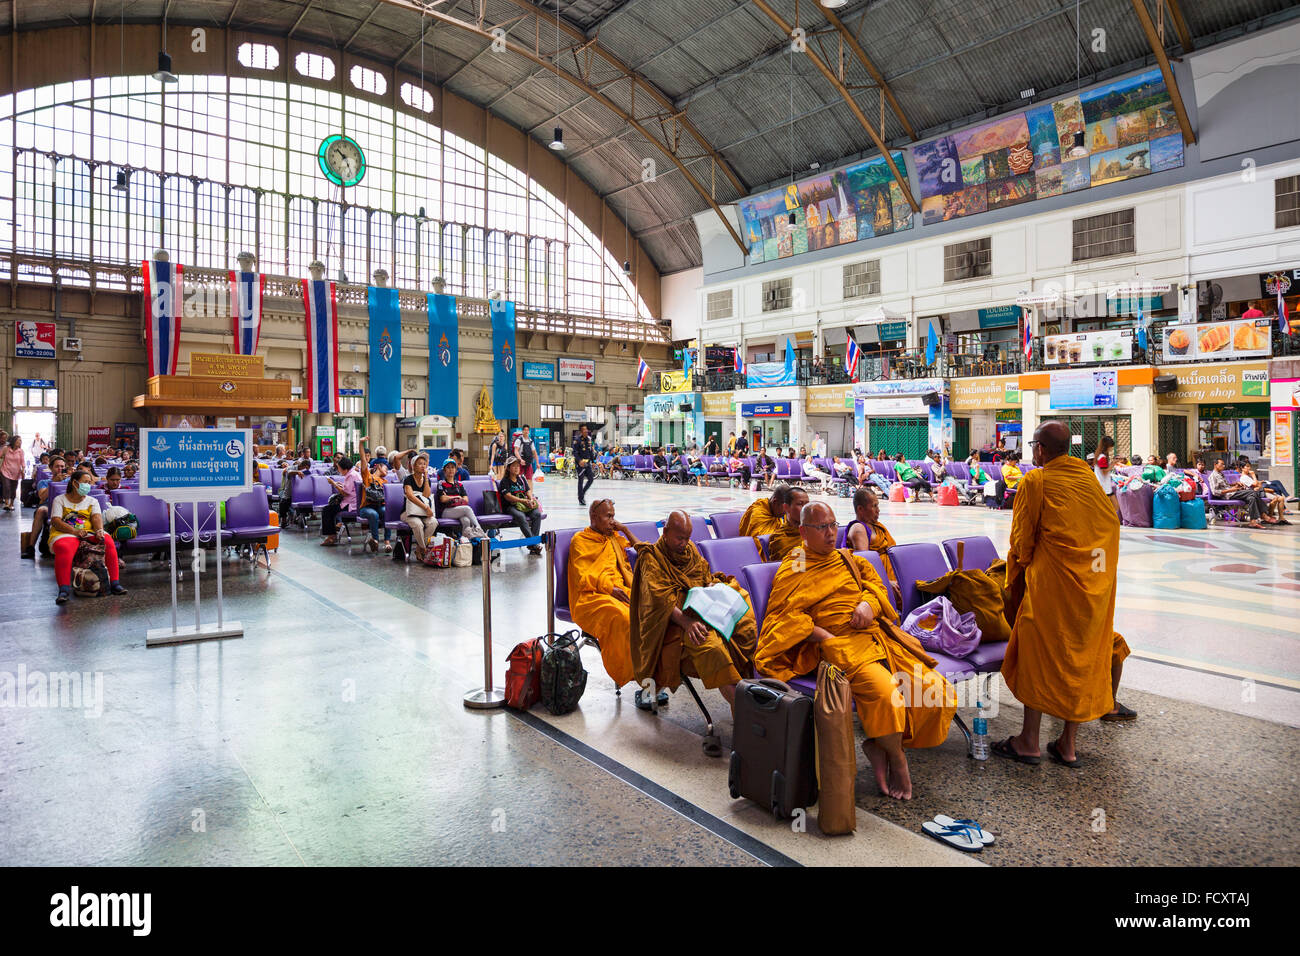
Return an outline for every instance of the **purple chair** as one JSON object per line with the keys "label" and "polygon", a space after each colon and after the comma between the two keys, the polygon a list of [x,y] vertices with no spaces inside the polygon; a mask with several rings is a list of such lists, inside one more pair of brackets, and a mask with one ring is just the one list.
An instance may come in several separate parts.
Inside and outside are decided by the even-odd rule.
{"label": "purple chair", "polygon": [[898,611],[904,616],[916,607],[928,600],[928,596],[922,597],[915,586],[918,580],[927,581],[937,579],[948,573],[949,568],[939,545],[931,543],[912,543],[894,546],[888,549],[888,555],[900,588],[902,604]]}
{"label": "purple chair", "polygon": [[1002,462],[990,462],[985,464],[984,468],[990,479],[996,482],[1002,479]]}
{"label": "purple chair", "polygon": [[726,539],[738,537],[740,524],[744,512],[726,512],[724,513],[716,513],[709,515],[709,519],[712,523],[714,536],[718,539]]}
{"label": "purple chair", "polygon": [[304,529],[307,525],[307,519],[313,514],[315,499],[315,476],[307,475],[299,475],[292,478],[291,494],[291,509],[292,521]]}
{"label": "purple chair", "polygon": [[136,492],[119,490],[115,502],[137,516],[137,536],[124,542],[118,542],[119,553],[157,552],[169,549],[170,533],[168,506],[163,500]]}
{"label": "purple chair", "polygon": [[284,469],[275,467],[264,470],[270,474],[271,491],[273,496],[277,496],[280,494]]}
{"label": "purple chair", "polygon": [[700,542],[696,544],[712,571],[728,574],[743,582],[741,575],[742,569],[749,565],[760,563],[762,557],[752,539],[745,537],[730,538]]}
{"label": "purple chair", "polygon": [[763,620],[767,607],[773,582],[780,565],[773,563],[748,564],[742,568],[742,582],[749,593],[758,629],[761,634]]}
{"label": "purple chair", "polygon": [[958,542],[963,543],[963,559],[965,569],[988,569],[999,557],[995,544],[986,536],[968,536],[943,540],[942,546],[951,569],[958,570],[957,549]]}
{"label": "purple chair", "polygon": [[[1207,512],[1217,520],[1239,520],[1239,510],[1247,505],[1244,501],[1233,499],[1217,499],[1213,497],[1207,477],[1201,477],[1201,496],[1206,503]],[[1225,472],[1225,476],[1230,483],[1236,479],[1229,477],[1231,473]]]}
{"label": "purple chair", "polygon": [[691,524],[692,530],[691,531],[690,540],[698,545],[704,542],[712,541],[713,537],[709,529],[708,521],[704,516],[698,515],[690,515]]}
{"label": "purple chair", "polygon": [[[568,592],[568,561],[572,538],[582,529],[572,528],[551,532],[555,535],[552,550],[552,555],[555,583],[555,605],[554,610],[555,618],[566,623],[574,623],[571,614],[571,607]],[[553,623],[550,630],[555,631]]]}
{"label": "purple chair", "polygon": [[650,543],[654,543],[660,537],[658,522],[646,520],[624,523],[628,530],[640,541]]}
{"label": "purple chair", "polygon": [[[189,502],[175,505],[175,523],[178,546],[182,543],[192,547],[196,539],[201,547],[216,547],[216,505],[212,502],[199,502],[197,506],[197,523],[195,519],[195,506]],[[222,538],[227,535],[226,529],[222,528]]]}
{"label": "purple chair", "polygon": [[412,532],[410,526],[401,518],[407,504],[403,484],[386,483],[384,487],[385,499],[385,508],[382,521],[384,529],[395,533],[398,544],[394,551],[394,560],[406,561],[411,550]]}
{"label": "purple chair", "polygon": [[464,484],[470,506],[478,519],[480,525],[491,534],[499,529],[514,524],[509,516],[500,513],[500,506],[498,503],[498,513],[492,514],[485,514],[483,510],[483,500],[486,495],[498,496],[493,481],[489,478],[472,478]]}
{"label": "purple chair", "polygon": [[886,461],[873,460],[871,463],[873,471],[888,481],[892,482],[896,479],[893,462]]}
{"label": "purple chair", "polygon": [[769,533],[756,537],[762,554],[762,560],[767,563],[770,559],[768,556],[768,544],[771,536]]}
{"label": "purple chair", "polygon": [[258,488],[229,498],[226,503],[226,526],[222,530],[223,544],[248,545],[248,557],[255,565],[258,551],[262,553],[269,574],[270,568],[266,544],[268,538],[278,533],[279,527],[269,524],[269,507],[265,496]]}

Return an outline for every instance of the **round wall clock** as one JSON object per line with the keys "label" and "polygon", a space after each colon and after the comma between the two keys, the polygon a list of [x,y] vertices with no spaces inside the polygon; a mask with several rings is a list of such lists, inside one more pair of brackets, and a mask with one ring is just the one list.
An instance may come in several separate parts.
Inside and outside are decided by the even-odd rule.
{"label": "round wall clock", "polygon": [[325,138],[320,144],[318,151],[319,166],[326,178],[336,185],[345,187],[354,186],[360,182],[366,172],[366,163],[363,151],[356,141],[345,135],[335,134]]}

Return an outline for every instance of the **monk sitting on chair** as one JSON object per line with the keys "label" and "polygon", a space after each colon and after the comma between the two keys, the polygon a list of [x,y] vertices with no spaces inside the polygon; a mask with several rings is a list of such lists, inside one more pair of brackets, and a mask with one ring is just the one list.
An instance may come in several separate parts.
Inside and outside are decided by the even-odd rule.
{"label": "monk sitting on chair", "polygon": [[[676,691],[684,675],[700,677],[706,688],[718,688],[729,704],[733,703],[736,684],[750,673],[756,637],[756,626],[752,605],[735,625],[729,637],[725,637],[683,606],[689,590],[723,583],[741,594],[749,604],[748,594],[732,576],[713,572],[690,538],[692,527],[689,517],[679,510],[671,513],[657,542],[636,545],[638,555],[633,578],[630,623],[631,656],[635,680],[644,687],[646,679],[653,679],[655,687]],[[649,700],[637,701],[641,709],[650,709]]]}
{"label": "monk sitting on chair", "polygon": [[1020,479],[1014,507],[1007,562],[1008,617],[1014,623],[1001,671],[1009,689],[1025,706],[1022,733],[994,745],[994,753],[1024,763],[1039,764],[1040,725],[1043,712],[1065,721],[1061,737],[1047,746],[1053,761],[1075,769],[1081,764],[1074,747],[1079,723],[1095,720],[1133,720],[1138,715],[1114,700],[1128,646],[1113,629],[1119,550],[1119,519],[1091,469],[1081,460],[1068,456],[1071,432],[1061,421],[1042,422],[1030,443],[1036,468]]}
{"label": "monk sitting on chair", "polygon": [[846,528],[846,543],[850,550],[857,552],[871,550],[877,553],[887,576],[890,589],[896,598],[901,597],[895,573],[886,550],[898,543],[879,520],[879,499],[871,488],[859,488],[855,493],[853,499],[855,518]]}
{"label": "monk sitting on chair", "polygon": [[881,793],[899,799],[911,799],[912,787],[904,747],[932,747],[944,742],[956,710],[956,693],[947,680],[933,669],[935,662],[912,637],[900,630],[884,584],[866,559],[834,548],[838,525],[829,506],[820,502],[807,505],[800,520],[803,547],[794,549],[784,560],[775,577],[755,656],[758,673],[786,681],[814,671],[822,659],[838,667],[848,677],[866,739],[863,745]]}
{"label": "monk sitting on chair", "polygon": [[792,490],[790,486],[779,483],[773,490],[769,498],[757,500],[749,506],[742,517],[739,527],[739,535],[754,538],[777,531],[782,523]]}
{"label": "monk sitting on chair", "polygon": [[801,488],[791,488],[789,501],[785,509],[782,523],[771,532],[767,545],[767,561],[781,561],[790,551],[802,545],[800,533],[800,517],[802,510],[809,502],[807,492]]}
{"label": "monk sitting on chair", "polygon": [[629,613],[633,575],[626,550],[639,542],[615,516],[615,506],[611,499],[593,501],[589,509],[590,526],[574,535],[570,548],[568,568],[568,585],[572,619],[581,629],[597,639],[604,668],[617,688],[634,679],[629,640]]}

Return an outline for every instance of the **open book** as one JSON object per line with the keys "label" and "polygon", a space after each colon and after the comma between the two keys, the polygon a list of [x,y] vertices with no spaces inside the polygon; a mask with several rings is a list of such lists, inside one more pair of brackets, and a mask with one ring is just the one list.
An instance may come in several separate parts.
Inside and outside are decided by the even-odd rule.
{"label": "open book", "polygon": [[705,623],[717,631],[725,638],[729,640],[736,624],[741,620],[749,608],[744,596],[726,584],[717,583],[703,588],[698,587],[689,589],[683,609],[692,611]]}

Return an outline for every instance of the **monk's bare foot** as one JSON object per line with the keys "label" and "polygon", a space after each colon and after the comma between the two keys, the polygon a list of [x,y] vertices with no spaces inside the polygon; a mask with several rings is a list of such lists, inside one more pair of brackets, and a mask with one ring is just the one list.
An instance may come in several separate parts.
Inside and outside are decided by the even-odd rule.
{"label": "monk's bare foot", "polygon": [[891,795],[888,777],[888,761],[886,753],[882,747],[873,740],[868,739],[863,742],[863,750],[871,765],[876,782],[882,795]]}
{"label": "monk's bare foot", "polygon": [[1064,762],[1071,763],[1076,759],[1077,755],[1073,743],[1066,745],[1063,741],[1063,737],[1054,742],[1057,753]]}
{"label": "monk's bare foot", "polygon": [[1010,738],[1010,745],[1015,752],[1023,756],[1042,756],[1036,740],[1034,745],[1031,749],[1022,738],[1021,736],[1014,736]]}
{"label": "monk's bare foot", "polygon": [[895,799],[908,800],[912,799],[912,789],[908,764],[905,756],[900,754],[899,758],[889,757],[889,795]]}

